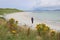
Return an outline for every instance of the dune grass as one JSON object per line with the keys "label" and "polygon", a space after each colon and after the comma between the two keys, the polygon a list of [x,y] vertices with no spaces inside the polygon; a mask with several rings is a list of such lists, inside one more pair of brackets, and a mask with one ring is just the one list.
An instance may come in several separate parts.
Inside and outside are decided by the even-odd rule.
{"label": "dune grass", "polygon": [[[40,35],[38,34],[38,30],[33,30],[30,28],[29,30],[29,27],[25,26],[23,27],[22,25],[22,27],[17,25],[18,22],[16,21],[13,20],[15,19],[12,19],[8,21],[4,20],[5,19],[0,19],[0,40],[60,40],[59,36],[60,38],[60,36],[57,35],[60,35],[60,33],[59,32],[54,34],[52,35],[54,36],[48,35],[50,33],[46,33],[46,35],[42,34]],[[11,24],[10,25],[10,23],[11,23]],[[13,24],[13,25],[12,26],[12,24]],[[15,28],[15,29],[14,30],[14,28]]]}

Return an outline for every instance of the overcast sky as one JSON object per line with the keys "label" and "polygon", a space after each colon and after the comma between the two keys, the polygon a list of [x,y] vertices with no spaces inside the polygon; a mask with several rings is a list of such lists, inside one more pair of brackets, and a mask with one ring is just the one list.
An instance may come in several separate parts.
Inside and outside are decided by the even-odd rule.
{"label": "overcast sky", "polygon": [[36,8],[41,7],[56,7],[56,6],[60,8],[59,5],[60,7],[60,0],[0,0],[0,8],[16,8],[24,10],[33,10],[36,6]]}

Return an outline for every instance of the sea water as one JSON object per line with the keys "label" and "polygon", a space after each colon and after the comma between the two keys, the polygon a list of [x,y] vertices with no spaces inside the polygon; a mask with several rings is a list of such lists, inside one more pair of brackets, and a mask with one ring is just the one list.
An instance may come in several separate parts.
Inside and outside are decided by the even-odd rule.
{"label": "sea water", "polygon": [[20,12],[8,14],[4,15],[4,19],[5,17],[8,21],[10,18],[13,18],[19,22],[19,25],[24,25],[25,24],[29,26],[33,25],[32,24],[31,21],[31,17],[35,18],[34,19],[33,28],[36,27],[37,24],[39,24],[43,23],[50,27],[51,29],[58,30],[60,31],[60,11],[43,11],[39,12]]}

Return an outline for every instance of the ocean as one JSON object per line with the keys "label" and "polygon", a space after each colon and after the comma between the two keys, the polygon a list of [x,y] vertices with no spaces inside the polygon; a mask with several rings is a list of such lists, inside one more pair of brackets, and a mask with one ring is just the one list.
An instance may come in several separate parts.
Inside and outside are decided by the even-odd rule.
{"label": "ocean", "polygon": [[6,20],[10,20],[8,19],[13,18],[19,22],[19,25],[24,25],[25,24],[29,26],[33,25],[32,24],[31,21],[31,17],[35,18],[34,19],[33,28],[36,27],[37,24],[39,24],[43,23],[50,27],[52,29],[60,31],[60,11],[42,11],[40,12],[20,12],[8,14],[4,15],[4,17]]}

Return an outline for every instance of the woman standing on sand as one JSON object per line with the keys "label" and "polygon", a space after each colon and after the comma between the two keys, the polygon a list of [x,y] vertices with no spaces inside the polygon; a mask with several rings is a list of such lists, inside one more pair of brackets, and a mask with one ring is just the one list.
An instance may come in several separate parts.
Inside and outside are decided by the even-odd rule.
{"label": "woman standing on sand", "polygon": [[34,18],[32,16],[31,21],[33,25]]}

